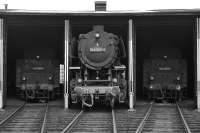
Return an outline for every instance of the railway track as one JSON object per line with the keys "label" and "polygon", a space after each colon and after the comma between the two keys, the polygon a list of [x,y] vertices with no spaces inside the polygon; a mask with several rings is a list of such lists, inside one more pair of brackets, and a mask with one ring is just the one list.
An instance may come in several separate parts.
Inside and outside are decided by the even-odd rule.
{"label": "railway track", "polygon": [[137,110],[134,112],[130,112],[126,109],[116,109],[115,113],[116,117],[116,122],[117,132],[120,133],[134,133],[137,129],[140,123],[143,119],[149,107],[149,104],[144,104],[146,105],[137,105]]}
{"label": "railway track", "polygon": [[178,104],[154,104],[152,103],[147,112],[145,116],[141,122],[137,130],[136,129],[136,133],[141,133],[149,132],[153,133],[168,132],[172,133],[173,132],[190,133],[190,130],[187,124],[180,108]]}
{"label": "railway track", "polygon": [[7,122],[7,118],[8,119],[13,115],[25,105],[23,104],[21,105],[15,105],[17,106],[13,105],[10,105],[6,106],[5,111],[4,109],[0,111],[0,125],[2,125],[6,120]]}
{"label": "railway track", "polygon": [[19,108],[5,119],[1,122],[0,129],[0,133],[12,133],[10,132],[16,133],[20,133],[24,132],[31,133],[38,133],[43,132],[45,120],[46,115],[48,107],[48,104],[25,104]]}
{"label": "railway track", "polygon": [[85,111],[81,110],[71,122],[66,127],[61,133],[79,133],[84,132],[84,133],[88,132],[92,132],[94,133],[98,132],[105,133],[117,133],[115,114],[115,112],[114,110],[110,111],[104,111],[106,110],[101,111],[97,110]]}
{"label": "railway track", "polygon": [[189,126],[191,132],[194,133],[200,133],[200,112],[195,110],[193,110],[186,108],[183,107],[182,110],[184,116],[186,121],[187,121],[188,125],[188,128]]}
{"label": "railway track", "polygon": [[67,126],[65,125],[69,125],[70,123],[79,112],[80,110],[71,109],[69,110],[64,110],[62,106],[51,105],[50,107],[49,105],[48,111],[46,116],[46,120],[45,120],[43,133],[53,133],[60,132],[58,133],[62,132],[62,130]]}
{"label": "railway track", "polygon": [[179,108],[178,104],[153,104],[141,105],[137,106],[137,112],[128,112],[127,110],[121,109],[112,110],[112,112],[109,110],[94,110],[86,111],[74,109],[64,110],[62,106],[58,106],[54,105],[48,106],[48,104],[25,104],[19,107],[9,115],[5,118],[1,120],[0,125],[0,132],[4,133],[8,133],[12,132],[17,133],[25,132],[30,133],[53,133],[57,132],[66,133],[76,132],[74,133],[89,132],[114,133],[129,133],[137,132],[135,133],[148,132],[153,132],[151,133],[160,132],[179,132],[183,133],[184,132],[188,133],[195,132],[200,132],[199,123],[200,125],[200,120],[198,120],[200,113],[196,112],[191,115],[191,111],[183,110],[183,111]]}

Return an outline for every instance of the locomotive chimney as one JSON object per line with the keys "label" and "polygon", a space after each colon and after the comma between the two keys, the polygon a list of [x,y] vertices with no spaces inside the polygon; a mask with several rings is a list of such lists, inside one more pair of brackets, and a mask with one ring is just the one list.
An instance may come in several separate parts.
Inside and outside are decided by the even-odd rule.
{"label": "locomotive chimney", "polygon": [[94,25],[93,28],[93,30],[97,32],[104,31],[104,26],[102,25]]}
{"label": "locomotive chimney", "polygon": [[9,9],[8,8],[8,4],[4,4],[5,10]]}
{"label": "locomotive chimney", "polygon": [[106,11],[106,1],[95,1],[95,11]]}

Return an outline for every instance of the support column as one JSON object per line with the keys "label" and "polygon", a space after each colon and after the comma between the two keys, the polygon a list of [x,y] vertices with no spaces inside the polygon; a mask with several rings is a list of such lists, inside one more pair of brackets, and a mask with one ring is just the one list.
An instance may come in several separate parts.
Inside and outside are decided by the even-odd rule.
{"label": "support column", "polygon": [[128,81],[129,83],[129,106],[130,110],[134,110],[134,108],[136,97],[135,98],[136,90],[136,55],[135,51],[136,53],[135,39],[134,28],[133,21],[131,18],[129,21],[129,36],[128,51],[129,55],[128,60],[129,69],[128,73],[129,77]]}
{"label": "support column", "polygon": [[4,96],[5,98],[6,86],[6,69],[4,68],[6,68],[5,64],[6,66],[6,48],[5,41],[6,43],[5,38],[5,32],[4,19],[2,18],[0,18],[0,109],[2,109],[3,108],[5,103],[5,100]]}
{"label": "support column", "polygon": [[69,98],[69,92],[68,87],[69,79],[69,75],[68,71],[69,63],[68,56],[69,58],[69,30],[70,32],[69,28],[70,28],[69,24],[69,20],[65,20],[65,36],[64,51],[64,69],[65,73],[64,74],[64,108],[67,109],[69,108],[69,100],[68,102]]}
{"label": "support column", "polygon": [[197,40],[196,45],[196,52],[197,58],[196,56],[197,61],[195,62],[197,62],[196,71],[196,89],[197,103],[197,109],[200,109],[200,18],[196,18],[196,42]]}

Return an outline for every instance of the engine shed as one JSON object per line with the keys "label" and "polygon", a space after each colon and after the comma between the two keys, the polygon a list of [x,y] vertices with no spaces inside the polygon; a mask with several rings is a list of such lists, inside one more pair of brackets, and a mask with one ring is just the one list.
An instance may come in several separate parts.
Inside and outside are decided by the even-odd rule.
{"label": "engine shed", "polygon": [[[136,99],[144,99],[143,78],[143,65],[144,59],[148,58],[151,48],[163,48],[174,47],[180,50],[188,65],[187,70],[188,98],[195,101],[195,105],[199,110],[200,106],[200,40],[200,17],[199,19],[200,11],[198,10],[160,10],[141,12],[128,11],[118,12],[105,11],[83,12],[45,11],[8,10],[0,10],[0,108],[3,108],[6,104],[6,100],[10,97],[15,97],[16,93],[15,85],[16,69],[16,59],[23,58],[26,48],[30,51],[34,49],[40,49],[42,54],[44,57],[48,54],[57,59],[64,67],[64,81],[60,83],[63,87],[64,107],[69,109],[69,89],[69,75],[68,71],[70,62],[69,57],[71,53],[70,44],[73,37],[77,38],[80,34],[89,32],[92,28],[93,25],[104,25],[106,31],[116,34],[123,39],[125,46],[126,56],[123,61],[127,69],[127,74],[128,87],[127,91],[128,95],[127,97],[130,109],[133,109],[137,101]],[[48,51],[53,51],[50,55]],[[35,53],[32,55],[36,55],[39,53]]]}

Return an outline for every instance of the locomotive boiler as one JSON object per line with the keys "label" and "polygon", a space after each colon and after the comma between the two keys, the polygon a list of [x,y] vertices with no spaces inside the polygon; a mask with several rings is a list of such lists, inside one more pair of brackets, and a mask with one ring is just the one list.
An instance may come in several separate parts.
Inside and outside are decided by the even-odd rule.
{"label": "locomotive boiler", "polygon": [[174,48],[167,48],[165,49],[151,49],[150,55],[150,59],[146,59],[144,62],[143,69],[143,82],[144,90],[150,99],[153,99],[158,100],[156,99],[165,100],[181,100],[185,94],[186,93],[187,81],[187,65],[185,60],[183,59],[179,50]]}
{"label": "locomotive boiler", "polygon": [[71,57],[71,64],[69,68],[70,74],[70,93],[71,103],[74,104],[80,103],[84,108],[84,106],[91,107],[96,103],[109,104],[112,108],[116,102],[123,103],[125,102],[127,90],[126,71],[126,66],[121,63],[126,54],[124,45],[123,40],[116,35],[115,34],[104,31],[104,26],[98,25],[93,26],[93,30],[85,34],[80,34],[77,43],[77,47],[75,41],[71,45],[71,51],[79,54],[77,55],[78,61]]}
{"label": "locomotive boiler", "polygon": [[16,87],[18,88],[18,92],[21,97],[22,98],[26,100],[46,100],[53,99],[54,97],[54,89],[59,87],[59,64],[58,60],[46,59],[40,59],[40,56],[36,56],[36,58],[34,59],[18,59],[16,62]]}

